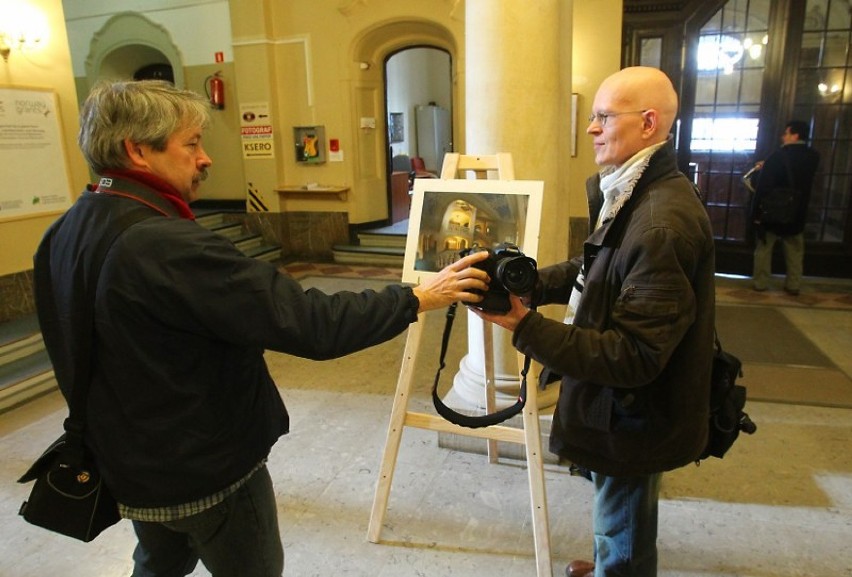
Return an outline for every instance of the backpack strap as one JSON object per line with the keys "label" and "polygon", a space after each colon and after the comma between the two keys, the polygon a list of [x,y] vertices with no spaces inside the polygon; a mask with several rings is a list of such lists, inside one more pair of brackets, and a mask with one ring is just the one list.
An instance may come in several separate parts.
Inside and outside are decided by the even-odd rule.
{"label": "backpack strap", "polygon": [[[118,236],[133,224],[156,215],[149,207],[138,207],[126,213],[113,222],[97,242],[94,248],[89,281],[91,292],[82,304],[84,324],[76,329],[76,334],[67,336],[76,345],[75,354],[75,367],[68,400],[69,414],[64,423],[69,456],[81,463],[83,455],[83,433],[86,421],[86,400],[91,379],[91,346],[94,336],[94,314],[97,283],[101,269],[107,253]],[[34,289],[40,326],[42,331],[51,331],[55,329],[54,323],[47,320],[59,318],[52,285],[51,263],[51,247],[53,236],[63,223],[64,214],[38,247],[34,260]]]}

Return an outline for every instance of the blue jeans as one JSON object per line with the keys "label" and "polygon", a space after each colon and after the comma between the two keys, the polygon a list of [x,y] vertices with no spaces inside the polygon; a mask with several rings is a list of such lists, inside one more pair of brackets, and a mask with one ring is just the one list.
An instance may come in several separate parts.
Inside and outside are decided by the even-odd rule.
{"label": "blue jeans", "polygon": [[595,577],[655,577],[657,573],[657,554],[658,500],[662,473],[644,476],[624,477],[615,477],[592,473],[595,491],[593,518],[595,553]]}
{"label": "blue jeans", "polygon": [[183,577],[191,573],[200,560],[214,577],[282,577],[284,562],[284,554],[278,526],[276,501],[269,472],[265,466],[253,474],[243,486],[221,503],[196,515],[174,521],[160,523],[133,521],[138,543],[133,555],[135,563],[132,577]]}

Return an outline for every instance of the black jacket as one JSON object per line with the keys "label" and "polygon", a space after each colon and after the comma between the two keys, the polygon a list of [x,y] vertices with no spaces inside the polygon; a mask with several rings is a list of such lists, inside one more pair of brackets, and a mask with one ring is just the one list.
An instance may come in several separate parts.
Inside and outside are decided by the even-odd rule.
{"label": "black jacket", "polygon": [[[585,289],[571,326],[531,311],[513,333],[516,347],[563,377],[549,443],[551,451],[585,468],[608,475],[641,475],[669,470],[694,461],[705,447],[708,429],[710,376],[714,338],[714,241],[706,211],[688,179],[676,169],[674,148],[668,143],[651,157],[650,162],[626,203],[614,218],[593,232],[584,245]],[[540,270],[543,287],[541,303],[567,303],[582,261],[576,259]],[[597,174],[587,184],[592,228],[603,203]]]}
{"label": "black jacket", "polygon": [[[786,225],[763,225],[764,228],[781,236],[795,235],[803,232],[807,217],[807,210],[820,157],[818,152],[803,142],[784,145],[769,156],[756,176],[756,185],[751,206],[751,222],[759,220],[759,208],[761,199],[768,191],[778,187],[791,187],[798,191],[796,218],[793,223]],[[789,182],[792,175],[793,183]]]}
{"label": "black jacket", "polygon": [[[214,494],[247,474],[268,452],[279,436],[288,432],[289,417],[264,360],[264,348],[312,359],[339,357],[395,337],[417,318],[418,303],[410,288],[392,285],[381,292],[341,293],[329,296],[315,289],[306,290],[271,264],[245,257],[229,240],[189,220],[178,218],[175,208],[154,190],[132,179],[113,179],[111,190],[137,199],[87,192],[72,207],[60,228],[53,227],[45,234],[52,239],[51,271],[61,335],[75,334],[76,313],[88,292],[83,271],[90,265],[91,248],[107,220],[147,203],[155,216],[129,227],[108,252],[97,286],[95,318],[94,373],[89,395],[87,442],[99,463],[106,482],[119,503],[135,507],[156,507],[185,503]],[[74,362],[61,338],[46,343],[63,393],[68,398],[67,379]]]}

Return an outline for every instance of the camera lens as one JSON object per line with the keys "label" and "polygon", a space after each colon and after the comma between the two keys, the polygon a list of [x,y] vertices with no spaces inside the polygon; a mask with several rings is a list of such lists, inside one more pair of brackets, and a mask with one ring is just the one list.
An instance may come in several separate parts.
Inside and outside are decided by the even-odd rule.
{"label": "camera lens", "polygon": [[497,266],[496,275],[499,280],[508,291],[516,295],[526,295],[532,293],[535,287],[538,276],[535,261],[528,257],[522,256],[503,259]]}

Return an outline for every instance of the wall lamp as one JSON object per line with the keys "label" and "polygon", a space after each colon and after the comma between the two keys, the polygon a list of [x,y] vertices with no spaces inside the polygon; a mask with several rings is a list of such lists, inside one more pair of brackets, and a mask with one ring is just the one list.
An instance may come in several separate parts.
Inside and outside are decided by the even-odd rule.
{"label": "wall lamp", "polygon": [[47,21],[42,13],[28,4],[20,4],[12,11],[8,5],[0,10],[0,55],[6,63],[13,49],[21,51],[39,46],[48,35]]}
{"label": "wall lamp", "polygon": [[14,38],[3,32],[0,32],[0,54],[5,62],[8,62],[9,57],[13,47],[15,47],[20,50],[25,46],[35,46],[40,42],[40,38],[32,39],[28,39],[22,36]]}

